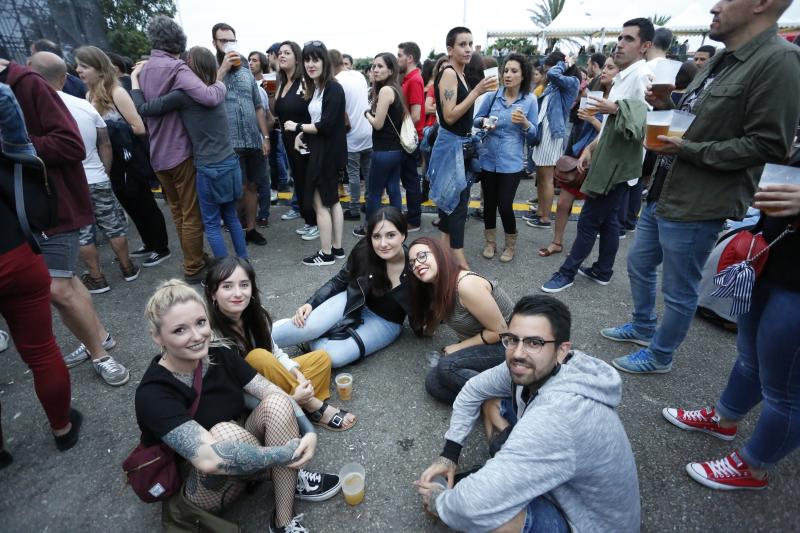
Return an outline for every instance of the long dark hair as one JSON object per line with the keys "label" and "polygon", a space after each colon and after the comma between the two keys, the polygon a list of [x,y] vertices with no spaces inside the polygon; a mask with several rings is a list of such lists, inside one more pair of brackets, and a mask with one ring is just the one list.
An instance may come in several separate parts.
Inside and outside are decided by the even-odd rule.
{"label": "long dark hair", "polygon": [[389,86],[394,90],[395,96],[395,102],[399,101],[404,111],[404,115],[409,113],[405,101],[399,81],[399,69],[397,60],[393,53],[383,52],[374,56],[374,60],[380,58],[391,72],[391,74],[385,81],[376,81],[373,77],[372,88],[372,93],[374,96],[371,106],[373,113],[375,112],[379,97],[380,90],[385,86]]}
{"label": "long dark hair", "polygon": [[[212,328],[222,337],[234,340],[239,347],[243,349],[243,356],[255,348],[264,348],[271,352],[273,348],[271,332],[272,322],[271,318],[267,311],[262,307],[254,269],[248,260],[235,256],[226,256],[213,263],[206,273],[204,292],[207,303]],[[252,289],[251,301],[242,314],[243,334],[238,333],[233,327],[233,321],[220,310],[213,297],[222,282],[229,278],[238,267],[242,267],[250,281]]]}
{"label": "long dark hair", "polygon": [[287,44],[290,47],[295,57],[295,69],[291,80],[289,80],[286,74],[279,66],[278,69],[278,77],[280,81],[280,86],[281,88],[293,82],[298,79],[302,79],[304,72],[302,61],[302,51],[299,45],[293,41],[284,41],[279,44],[279,49]]}
{"label": "long dark hair", "polygon": [[317,41],[312,41],[304,46],[302,50],[302,66],[306,89],[305,100],[310,100],[313,96],[314,90],[317,86],[314,81],[306,72],[304,62],[309,59],[322,60],[322,71],[319,80],[319,86],[323,91],[333,79],[332,67],[328,51],[324,43]]}
{"label": "long dark hair", "polygon": [[391,282],[386,272],[386,262],[375,253],[372,243],[372,234],[384,221],[392,223],[405,238],[408,232],[406,218],[400,210],[390,205],[379,209],[368,218],[365,235],[353,248],[348,258],[347,263],[350,281],[363,276],[372,276],[370,287],[371,294],[375,296],[381,296],[391,289]]}
{"label": "long dark hair", "polygon": [[430,250],[437,263],[437,276],[433,283],[424,283],[412,275],[410,279],[411,310],[410,323],[412,329],[417,336],[432,335],[436,328],[441,322],[452,314],[457,296],[458,275],[462,269],[451,250],[442,246],[439,241],[428,237],[419,237],[410,244],[409,249],[419,244],[427,246]]}

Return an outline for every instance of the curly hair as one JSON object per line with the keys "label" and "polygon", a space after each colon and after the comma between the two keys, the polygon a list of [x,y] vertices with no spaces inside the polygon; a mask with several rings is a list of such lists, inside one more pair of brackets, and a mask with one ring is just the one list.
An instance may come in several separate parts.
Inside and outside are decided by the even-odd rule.
{"label": "curly hair", "polygon": [[147,34],[152,48],[162,50],[169,53],[180,54],[186,50],[187,38],[181,26],[171,18],[164,15],[157,15],[150,20],[147,27]]}
{"label": "curly hair", "polygon": [[89,86],[89,100],[101,116],[115,108],[113,97],[113,92],[116,87],[120,85],[118,81],[117,76],[110,58],[100,49],[94,46],[82,46],[74,51],[74,55],[77,61],[86,65],[92,68],[97,72],[98,78],[98,82]]}

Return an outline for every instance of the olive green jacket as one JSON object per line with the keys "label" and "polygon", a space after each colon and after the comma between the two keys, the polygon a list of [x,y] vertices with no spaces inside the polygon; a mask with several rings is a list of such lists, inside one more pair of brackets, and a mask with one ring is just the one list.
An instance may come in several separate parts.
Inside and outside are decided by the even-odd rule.
{"label": "olive green jacket", "polygon": [[591,165],[580,191],[592,197],[608,194],[613,187],[620,183],[637,178],[641,175],[643,156],[642,143],[644,139],[647,108],[646,102],[630,99],[623,99],[616,102],[619,108],[616,114],[608,116],[596,149],[594,151]]}
{"label": "olive green jacket", "polygon": [[[734,60],[731,66],[722,69],[694,105],[695,120],[685,134],[683,142],[666,177],[656,210],[658,216],[669,220],[694,221],[742,218],[751,203],[764,163],[782,163],[788,157],[800,113],[800,48],[779,37],[776,24],[732,53]],[[697,75],[685,92],[689,94],[702,85],[725,51],[717,53]]]}

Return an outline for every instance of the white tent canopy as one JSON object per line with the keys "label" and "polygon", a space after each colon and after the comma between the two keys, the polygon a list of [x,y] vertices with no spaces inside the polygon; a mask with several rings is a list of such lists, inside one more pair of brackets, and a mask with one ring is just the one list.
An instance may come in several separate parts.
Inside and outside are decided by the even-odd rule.
{"label": "white tent canopy", "polygon": [[[567,0],[562,11],[547,28],[536,31],[533,35],[552,37],[550,38],[597,36],[604,33],[613,34],[620,31],[623,21],[637,17],[657,15],[671,15],[672,19],[665,25],[677,33],[688,33],[703,34],[707,33],[711,18],[710,9],[715,4],[715,0],[641,0],[637,2],[627,2],[611,7],[608,0]],[[800,2],[794,2],[779,21],[780,26],[785,28],[800,27]]]}

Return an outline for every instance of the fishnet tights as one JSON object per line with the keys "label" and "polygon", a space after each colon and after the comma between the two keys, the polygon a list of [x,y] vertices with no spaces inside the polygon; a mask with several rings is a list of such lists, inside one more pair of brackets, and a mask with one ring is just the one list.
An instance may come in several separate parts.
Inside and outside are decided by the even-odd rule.
{"label": "fishnet tights", "polygon": [[[294,498],[297,476],[297,471],[286,467],[274,467],[263,473],[250,476],[232,476],[203,474],[192,467],[186,482],[186,496],[194,504],[210,512],[217,513],[240,496],[248,481],[252,479],[271,477],[275,496],[276,525],[281,526],[286,524],[292,519],[294,512]],[[232,422],[223,422],[215,425],[210,432],[219,441],[231,441],[242,442],[257,446],[283,446],[290,440],[299,436],[298,426],[291,403],[286,395],[281,392],[268,395],[247,418],[244,428]]]}

